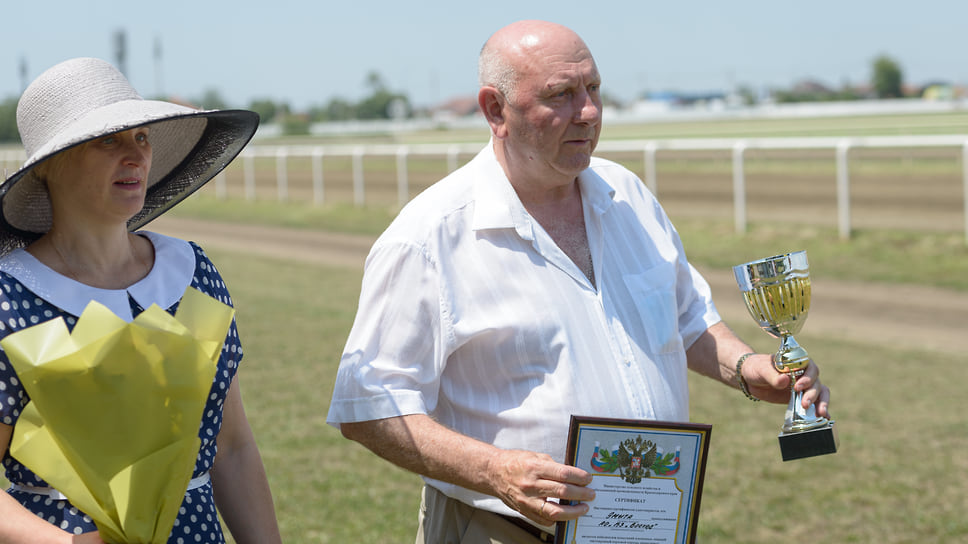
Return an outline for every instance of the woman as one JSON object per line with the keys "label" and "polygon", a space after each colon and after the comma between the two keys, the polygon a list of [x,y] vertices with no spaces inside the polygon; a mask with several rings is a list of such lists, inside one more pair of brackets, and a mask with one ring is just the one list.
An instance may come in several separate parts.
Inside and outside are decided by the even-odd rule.
{"label": "woman", "polygon": [[[28,158],[24,166],[0,186],[0,338],[39,322],[62,316],[70,329],[89,302],[95,299],[128,322],[153,303],[173,313],[186,287],[192,287],[229,305],[232,300],[213,264],[196,244],[149,232],[133,232],[205,184],[239,153],[256,131],[259,116],[249,111],[198,111],[166,102],[143,100],[116,68],[99,59],[79,58],[56,65],[37,78],[24,93],[18,105],[18,125]],[[242,354],[234,319],[218,362],[218,368],[199,429],[201,444],[192,478],[168,542],[224,542],[216,507],[237,542],[280,543],[273,504],[261,458],[244,412],[236,370]],[[91,519],[9,454],[9,447],[17,419],[29,400],[5,354],[0,351],[0,449],[10,489],[0,495],[0,542],[102,542]]]}

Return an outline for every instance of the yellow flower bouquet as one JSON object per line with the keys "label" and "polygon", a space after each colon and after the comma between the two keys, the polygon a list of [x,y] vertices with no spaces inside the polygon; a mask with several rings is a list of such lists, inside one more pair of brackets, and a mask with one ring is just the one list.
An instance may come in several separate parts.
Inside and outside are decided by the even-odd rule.
{"label": "yellow flower bouquet", "polygon": [[56,319],[13,333],[0,342],[30,398],[16,425],[10,446],[11,454],[60,492],[95,521],[102,539],[113,544],[166,543],[191,477],[200,445],[198,429],[227,331],[234,316],[234,309],[188,287],[174,317],[154,304],[129,324],[95,301],[88,304],[71,333],[62,319]]}

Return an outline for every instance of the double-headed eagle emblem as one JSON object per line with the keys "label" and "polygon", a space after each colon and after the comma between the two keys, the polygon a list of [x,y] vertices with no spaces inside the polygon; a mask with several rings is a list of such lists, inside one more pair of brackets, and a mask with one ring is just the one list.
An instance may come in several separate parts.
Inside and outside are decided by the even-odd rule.
{"label": "double-headed eagle emblem", "polygon": [[651,477],[651,469],[656,460],[657,454],[657,447],[653,442],[638,436],[634,439],[628,438],[620,444],[618,451],[618,467],[620,475],[625,481],[631,484],[637,484],[644,478]]}

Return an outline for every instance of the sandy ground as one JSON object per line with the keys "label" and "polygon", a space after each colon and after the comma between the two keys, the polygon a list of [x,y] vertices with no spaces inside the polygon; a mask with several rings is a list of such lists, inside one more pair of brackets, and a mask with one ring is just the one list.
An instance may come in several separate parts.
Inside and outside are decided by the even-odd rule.
{"label": "sandy ground", "polygon": [[[886,285],[813,279],[811,314],[805,325],[811,336],[870,341],[898,348],[928,349],[957,354],[968,352],[968,293],[927,287]],[[207,248],[246,253],[283,260],[292,260],[361,270],[367,252],[373,241],[372,237],[241,224],[231,224],[163,216],[150,224],[151,230],[178,237],[197,241]],[[727,323],[750,319],[743,305],[730,270],[702,269],[713,290],[720,312]]]}

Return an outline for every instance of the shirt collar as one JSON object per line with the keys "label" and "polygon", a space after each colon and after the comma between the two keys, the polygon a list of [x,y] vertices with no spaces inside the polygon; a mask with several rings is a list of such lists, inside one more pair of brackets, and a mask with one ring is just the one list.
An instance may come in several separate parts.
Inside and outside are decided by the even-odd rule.
{"label": "shirt collar", "polygon": [[12,276],[38,297],[75,316],[80,316],[90,301],[95,300],[104,305],[119,317],[129,322],[133,320],[129,297],[144,309],[154,303],[167,310],[177,302],[191,283],[195,268],[195,256],[192,246],[185,241],[151,232],[143,231],[138,233],[146,236],[154,246],[155,258],[154,265],[146,276],[126,289],[102,289],[86,285],[58,273],[45,265],[23,249],[17,249],[0,259],[0,269]]}
{"label": "shirt collar", "polygon": [[598,173],[593,164],[598,160],[593,158],[591,166],[580,173],[578,177],[580,187],[582,192],[583,206],[590,206],[592,211],[597,215],[602,215],[614,202],[615,189]]}
{"label": "shirt collar", "polygon": [[492,140],[473,160],[469,165],[477,172],[473,179],[474,203],[475,201],[472,229],[479,230],[510,228],[517,228],[527,222],[523,207],[494,153]]}
{"label": "shirt collar", "polygon": [[[472,228],[478,230],[505,228],[514,228],[522,238],[530,240],[534,238],[529,216],[498,161],[493,150],[493,139],[472,161],[477,174],[473,179],[474,184],[475,206]],[[615,190],[591,167],[581,172],[578,177],[584,205],[591,206],[596,215],[601,215],[612,204]]]}

